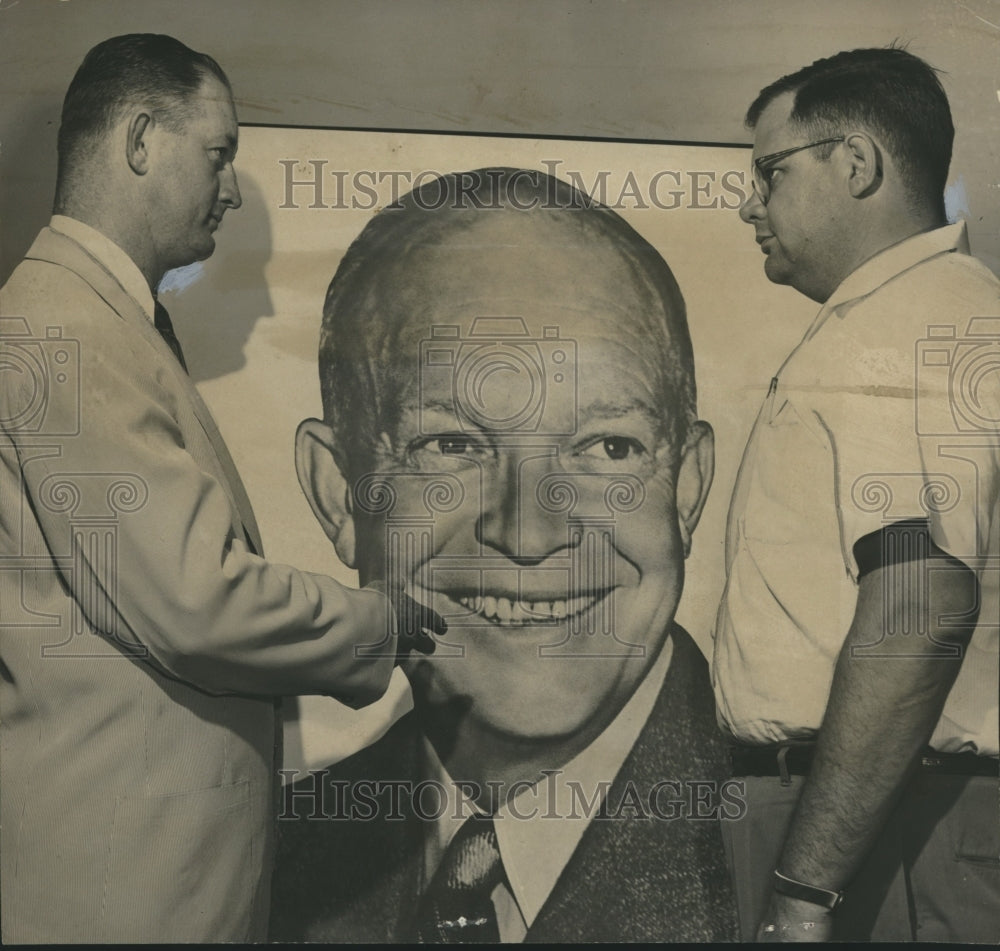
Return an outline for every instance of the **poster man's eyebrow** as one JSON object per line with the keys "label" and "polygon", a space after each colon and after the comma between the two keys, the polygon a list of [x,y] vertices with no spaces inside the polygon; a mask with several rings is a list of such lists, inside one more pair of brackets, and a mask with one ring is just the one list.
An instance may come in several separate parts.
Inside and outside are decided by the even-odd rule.
{"label": "poster man's eyebrow", "polygon": [[449,414],[454,415],[456,407],[455,402],[451,400],[436,398],[430,398],[419,401],[421,406],[424,410],[438,410]]}
{"label": "poster man's eyebrow", "polygon": [[638,414],[645,417],[654,424],[659,424],[662,420],[662,412],[658,411],[645,401],[640,399],[626,400],[594,401],[580,407],[579,416],[581,423],[595,419],[615,419]]}

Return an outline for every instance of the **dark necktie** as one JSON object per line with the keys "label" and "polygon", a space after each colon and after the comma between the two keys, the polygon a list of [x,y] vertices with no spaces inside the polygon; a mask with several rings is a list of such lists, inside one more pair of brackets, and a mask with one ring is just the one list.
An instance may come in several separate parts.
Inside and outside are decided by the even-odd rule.
{"label": "dark necktie", "polygon": [[417,917],[416,936],[420,943],[499,943],[499,933],[495,911],[490,896],[495,887],[506,879],[491,816],[474,815],[467,820],[452,840],[432,881],[421,899]]}
{"label": "dark necktie", "polygon": [[172,322],[166,309],[158,300],[154,300],[154,325],[156,329],[173,352],[185,372],[187,369],[180,343],[174,332]]}

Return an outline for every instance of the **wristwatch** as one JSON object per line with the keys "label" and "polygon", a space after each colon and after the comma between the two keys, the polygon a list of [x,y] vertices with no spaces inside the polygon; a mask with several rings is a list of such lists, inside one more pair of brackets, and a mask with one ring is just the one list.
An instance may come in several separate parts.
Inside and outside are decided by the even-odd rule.
{"label": "wristwatch", "polygon": [[844,893],[815,886],[792,879],[775,869],[773,889],[779,894],[798,899],[822,906],[832,911],[838,907],[844,900]]}

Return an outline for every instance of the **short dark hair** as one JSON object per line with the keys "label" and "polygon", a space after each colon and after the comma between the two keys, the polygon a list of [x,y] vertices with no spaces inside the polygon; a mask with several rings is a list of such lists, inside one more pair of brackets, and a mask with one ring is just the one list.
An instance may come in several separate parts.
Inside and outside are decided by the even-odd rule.
{"label": "short dark hair", "polygon": [[319,352],[319,369],[324,417],[342,448],[362,440],[365,458],[346,457],[339,459],[349,477],[363,474],[374,458],[374,439],[400,411],[396,402],[413,370],[397,345],[400,301],[386,302],[379,294],[389,270],[403,266],[410,251],[472,226],[483,215],[512,213],[546,215],[615,248],[628,269],[662,305],[658,314],[641,315],[652,346],[663,346],[657,385],[661,407],[667,408],[665,434],[673,446],[682,446],[697,415],[694,363],[683,298],[672,272],[663,257],[618,214],[568,183],[533,169],[485,168],[441,176],[426,182],[374,216],[346,251],[330,284],[325,301]]}
{"label": "short dark hair", "polygon": [[160,34],[127,34],[103,41],[88,52],[70,84],[64,100],[58,139],[59,170],[58,177],[60,183],[76,165],[81,154],[99,137],[110,130],[124,109],[136,102],[149,103],[159,121],[175,131],[190,113],[189,105],[206,77],[215,77],[229,90],[229,80],[217,62],[206,54],[194,51],[173,37]]}
{"label": "short dark hair", "polygon": [[795,95],[791,119],[817,138],[837,135],[852,127],[862,127],[877,135],[907,177],[908,192],[913,201],[931,203],[943,213],[943,195],[951,159],[954,131],[948,100],[935,69],[923,60],[898,46],[844,51],[780,78],[763,89],[748,109],[745,122],[752,130],[771,101],[789,91]]}

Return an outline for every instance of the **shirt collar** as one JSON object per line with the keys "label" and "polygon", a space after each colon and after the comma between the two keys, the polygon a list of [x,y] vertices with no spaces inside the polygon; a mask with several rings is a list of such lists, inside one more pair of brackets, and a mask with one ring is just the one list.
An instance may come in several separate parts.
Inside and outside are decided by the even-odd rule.
{"label": "shirt collar", "polygon": [[149,320],[153,321],[154,309],[154,298],[146,281],[138,267],[124,250],[96,229],[76,219],[62,215],[52,215],[49,227],[77,242],[109,272],[142,309]]}
{"label": "shirt collar", "polygon": [[885,249],[866,261],[845,278],[822,307],[810,331],[810,337],[828,316],[847,304],[869,295],[903,272],[939,254],[952,252],[969,253],[969,246],[965,221],[955,223],[912,236]]}
{"label": "shirt collar", "polygon": [[[673,650],[673,639],[667,637],[657,659],[628,701],[607,728],[587,747],[558,771],[554,770],[544,781],[525,790],[498,810],[494,828],[507,879],[526,926],[530,928],[569,861],[612,781],[616,776],[648,720],[667,673]],[[472,809],[449,808],[428,830],[425,857],[426,881],[430,879],[450,841]],[[425,775],[449,790],[454,789],[453,782],[428,741],[424,743],[427,754]],[[581,789],[588,805],[580,805]]]}

